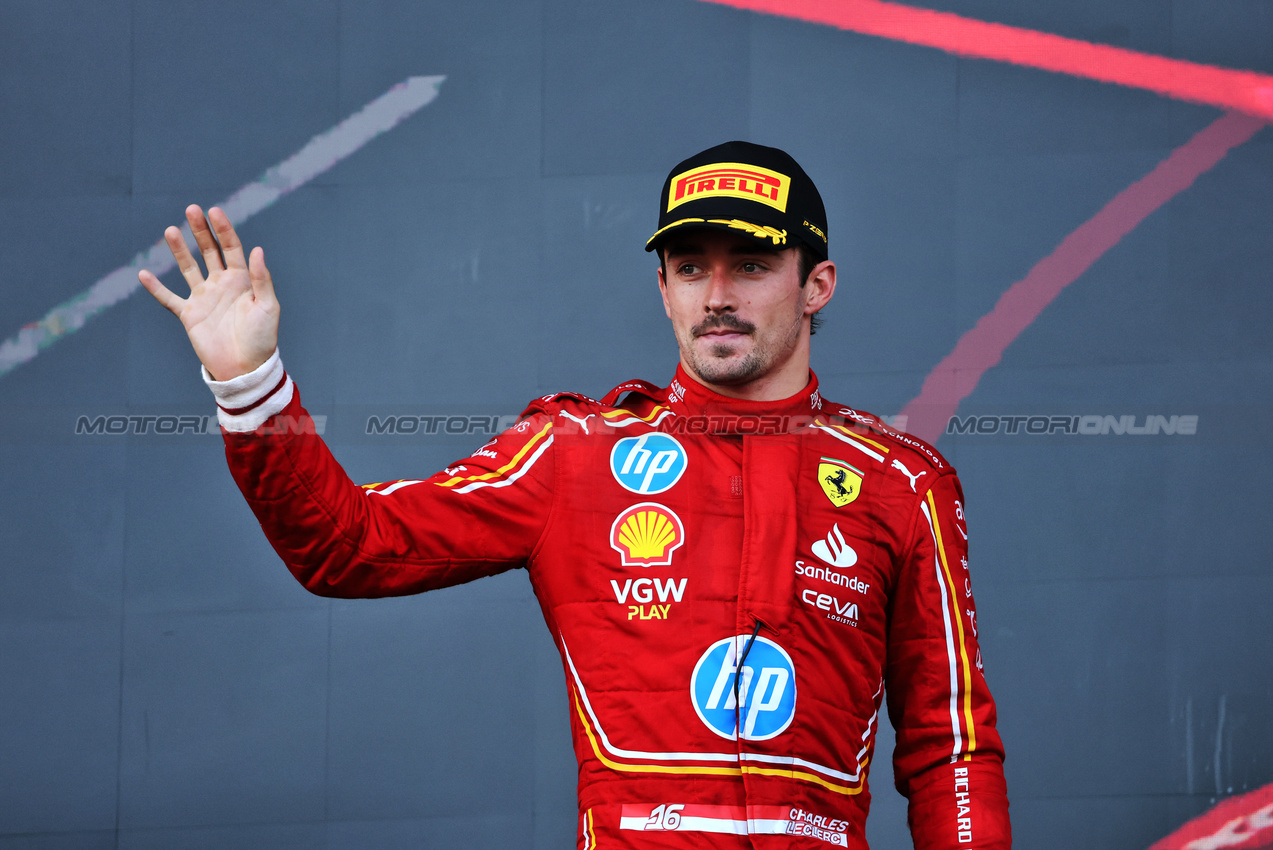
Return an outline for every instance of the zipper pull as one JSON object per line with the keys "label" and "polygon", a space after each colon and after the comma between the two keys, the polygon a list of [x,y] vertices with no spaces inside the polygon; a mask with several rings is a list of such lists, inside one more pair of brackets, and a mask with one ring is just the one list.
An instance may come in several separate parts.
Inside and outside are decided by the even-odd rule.
{"label": "zipper pull", "polygon": [[755,622],[755,628],[747,641],[736,665],[733,686],[736,716],[736,730],[740,729],[741,713],[741,707],[739,681],[742,670],[747,656],[757,635],[763,624],[761,620],[753,614]]}

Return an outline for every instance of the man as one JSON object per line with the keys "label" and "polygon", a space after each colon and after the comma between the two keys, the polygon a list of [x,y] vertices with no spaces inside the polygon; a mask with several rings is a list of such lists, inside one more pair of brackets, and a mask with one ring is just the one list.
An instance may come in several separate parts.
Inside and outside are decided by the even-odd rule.
{"label": "man", "polygon": [[911,831],[917,848],[1006,848],[1011,839],[994,706],[981,673],[959,482],[937,451],[861,412],[824,401],[808,364],[812,322],[836,290],[823,204],[813,183],[791,157],[775,149],[735,141],[702,152],[673,168],[663,188],[658,228],[646,248],[660,252],[659,288],[680,349],[680,365],[667,389],[632,380],[598,401],[567,392],[534,400],[515,427],[432,478],[354,486],[315,434],[276,352],[278,306],[260,247],[248,259],[223,212],[186,211],[209,273],[205,280],[176,227],[165,234],[192,293],[182,300],[144,271],[145,288],[183,320],[217,401],[231,471],[276,550],[305,587],[323,596],[364,597],[408,594],[525,566],[563,660],[579,771],[579,847],[866,848],[867,774],[884,690],[896,731],[895,782],[910,801]]}

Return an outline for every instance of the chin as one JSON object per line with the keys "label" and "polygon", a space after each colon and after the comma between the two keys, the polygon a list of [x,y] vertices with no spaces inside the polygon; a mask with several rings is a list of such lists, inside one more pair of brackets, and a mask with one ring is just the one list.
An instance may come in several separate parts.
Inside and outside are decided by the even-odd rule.
{"label": "chin", "polygon": [[738,355],[725,359],[712,359],[704,363],[697,364],[700,377],[710,383],[722,385],[733,385],[745,383],[759,377],[763,370],[762,364],[751,358]]}
{"label": "chin", "polygon": [[703,340],[703,346],[699,353],[703,362],[735,360],[740,361],[748,357],[752,354],[750,347],[741,342],[721,342],[710,340]]}

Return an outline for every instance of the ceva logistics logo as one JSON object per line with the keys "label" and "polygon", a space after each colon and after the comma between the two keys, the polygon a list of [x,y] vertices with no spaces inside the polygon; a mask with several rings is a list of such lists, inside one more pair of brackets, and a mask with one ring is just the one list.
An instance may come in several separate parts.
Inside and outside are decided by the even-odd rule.
{"label": "ceva logistics logo", "polygon": [[631,492],[647,495],[665,492],[677,483],[687,468],[687,454],[679,442],[669,435],[661,433],[648,433],[637,437],[629,437],[618,441],[611,450],[610,461],[612,473],[619,484]]}
{"label": "ceva logistics logo", "polygon": [[[742,739],[755,741],[772,739],[785,731],[794,719],[796,699],[796,682],[793,662],[785,650],[768,638],[744,634],[714,642],[697,662],[691,678],[691,697],[696,713],[712,732],[731,741],[737,738],[738,720],[742,720]],[[738,672],[737,657],[744,655],[742,671]],[[734,695],[737,678],[737,703]]]}

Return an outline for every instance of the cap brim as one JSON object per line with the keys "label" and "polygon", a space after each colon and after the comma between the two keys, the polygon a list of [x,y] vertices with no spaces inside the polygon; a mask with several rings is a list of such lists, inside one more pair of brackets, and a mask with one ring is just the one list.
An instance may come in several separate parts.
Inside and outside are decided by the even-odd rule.
{"label": "cap brim", "polygon": [[723,219],[686,218],[671,223],[659,229],[647,240],[645,251],[656,251],[666,239],[674,234],[696,229],[706,229],[732,232],[756,242],[758,246],[771,250],[782,250],[795,245],[787,231],[745,221],[737,218]]}

